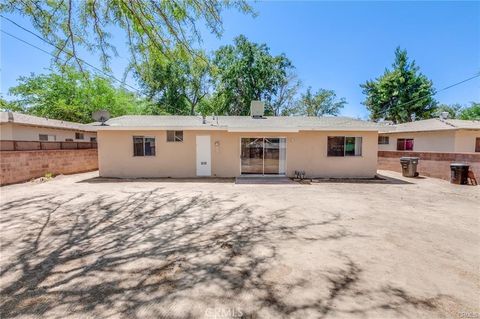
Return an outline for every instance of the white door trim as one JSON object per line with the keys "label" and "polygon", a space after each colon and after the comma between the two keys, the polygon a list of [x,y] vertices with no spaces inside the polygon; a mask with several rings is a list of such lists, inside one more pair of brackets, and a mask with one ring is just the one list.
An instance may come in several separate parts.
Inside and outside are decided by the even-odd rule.
{"label": "white door trim", "polygon": [[211,176],[211,140],[210,135],[196,135],[196,174],[198,176]]}

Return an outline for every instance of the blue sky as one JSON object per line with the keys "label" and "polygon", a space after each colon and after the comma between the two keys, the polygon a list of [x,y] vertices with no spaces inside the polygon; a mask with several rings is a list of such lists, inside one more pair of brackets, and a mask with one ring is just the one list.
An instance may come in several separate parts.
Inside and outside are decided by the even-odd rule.
{"label": "blue sky", "polygon": [[[273,54],[285,53],[292,61],[305,87],[332,89],[341,97],[345,97],[349,104],[342,110],[342,115],[366,118],[368,113],[362,103],[363,97],[359,84],[379,76],[393,61],[393,51],[398,46],[407,49],[410,57],[416,60],[422,72],[432,79],[436,89],[440,89],[474,75],[480,71],[480,2],[262,2],[252,3],[258,15],[254,17],[231,10],[224,13],[224,34],[220,39],[203,31],[202,47],[209,52],[222,45],[231,43],[235,35],[244,34],[252,41],[268,44]],[[32,72],[43,73],[49,66],[51,57],[1,33],[1,94],[9,100],[8,89],[15,84],[18,77]],[[480,101],[480,77],[440,93],[435,97],[439,102],[467,104],[472,101]],[[121,78],[128,59],[123,36],[119,34],[112,40],[119,50],[121,56],[112,62],[114,75]],[[2,29],[43,48],[49,50],[48,46],[3,19]],[[24,26],[31,28],[29,21],[18,16],[8,16]],[[84,55],[85,60],[98,64],[94,56]],[[131,79],[130,84],[137,86]]]}

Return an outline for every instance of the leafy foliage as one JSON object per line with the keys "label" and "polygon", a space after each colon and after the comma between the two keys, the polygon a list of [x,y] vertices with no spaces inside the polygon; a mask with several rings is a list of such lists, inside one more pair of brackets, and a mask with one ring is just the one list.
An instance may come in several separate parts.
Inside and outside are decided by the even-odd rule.
{"label": "leafy foliage", "polygon": [[310,86],[305,93],[301,95],[300,99],[293,108],[288,108],[284,110],[284,115],[291,115],[289,114],[297,115],[316,116],[333,115],[335,116],[339,114],[341,109],[347,104],[345,98],[337,99],[336,93],[332,90],[320,89],[316,92],[312,93]]}
{"label": "leafy foliage", "polygon": [[148,99],[154,101],[154,104],[148,113],[155,114],[168,114],[191,115],[195,114],[196,107],[208,93],[208,79],[209,69],[206,55],[199,51],[195,56],[184,56],[177,54],[175,59],[153,58],[143,64],[140,71],[136,73],[141,85],[146,93]]}
{"label": "leafy foliage", "polygon": [[258,44],[250,42],[245,36],[241,35],[234,39],[234,45],[222,46],[216,51],[212,62],[213,66],[212,74],[215,91],[214,97],[218,112],[222,114],[237,115],[248,115],[251,100],[261,100],[270,104],[274,95],[276,95],[279,89],[285,82],[287,78],[287,71],[293,68],[289,59],[284,55],[272,56],[266,44]]}
{"label": "leafy foliage", "polygon": [[419,72],[419,68],[414,61],[409,61],[406,51],[397,48],[395,52],[395,60],[392,66],[392,70],[386,69],[383,75],[373,81],[368,81],[360,85],[367,97],[363,103],[371,113],[370,116],[372,120],[384,119],[399,123],[411,121],[414,114],[417,119],[423,119],[430,118],[435,110],[436,102],[433,98],[434,90],[432,82],[426,76]]}
{"label": "leafy foliage", "polygon": [[45,38],[55,45],[55,62],[61,64],[72,63],[82,68],[84,64],[79,57],[80,48],[94,53],[98,53],[104,68],[108,69],[110,58],[117,55],[116,48],[110,44],[112,33],[125,35],[130,50],[132,66],[135,67],[146,61],[153,55],[171,56],[170,49],[178,47],[187,54],[192,54],[192,43],[201,39],[198,30],[198,24],[205,24],[208,30],[218,36],[222,33],[222,22],[221,15],[224,9],[233,7],[245,13],[253,13],[251,8],[245,0],[202,1],[180,0],[147,1],[143,0],[68,0],[28,1],[7,0],[0,5],[0,12],[6,12],[17,13],[30,18],[34,28]]}
{"label": "leafy foliage", "polygon": [[266,106],[269,112],[276,116],[283,115],[287,115],[289,109],[293,108],[296,102],[296,98],[299,90],[302,84],[300,80],[297,78],[296,74],[290,71],[282,82],[280,83],[276,92]]}
{"label": "leafy foliage", "polygon": [[480,103],[474,102],[472,102],[470,107],[464,108],[460,113],[459,118],[465,120],[480,120]]}
{"label": "leafy foliage", "polygon": [[20,77],[18,85],[10,89],[10,93],[18,98],[16,102],[23,111],[33,115],[82,123],[88,123],[93,121],[92,116],[93,112],[101,109],[108,110],[112,116],[119,116],[127,114],[141,114],[146,104],[131,93],[113,86],[110,80],[101,77],[79,72],[72,68],[66,68],[63,72],[37,75],[33,74],[27,77]]}

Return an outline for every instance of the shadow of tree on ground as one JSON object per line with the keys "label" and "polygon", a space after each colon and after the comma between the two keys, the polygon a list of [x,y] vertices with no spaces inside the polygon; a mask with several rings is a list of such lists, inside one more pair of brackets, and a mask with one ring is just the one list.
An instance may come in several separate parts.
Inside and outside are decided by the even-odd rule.
{"label": "shadow of tree on ground", "polygon": [[[68,316],[144,318],[159,317],[175,318],[206,317],[313,317],[322,318],[334,313],[366,316],[372,311],[400,314],[407,309],[435,310],[435,297],[424,299],[412,296],[400,288],[389,286],[376,290],[364,290],[360,285],[362,270],[352,259],[339,253],[338,258],[344,266],[323,272],[324,291],[320,289],[312,298],[296,302],[289,297],[289,291],[315,289],[308,278],[294,278],[281,282],[269,280],[267,274],[279,262],[278,241],[299,240],[304,242],[341,240],[349,236],[358,236],[338,226],[334,233],[322,231],[323,227],[334,225],[341,219],[341,214],[325,214],[322,221],[294,220],[287,215],[289,208],[258,214],[256,205],[238,204],[234,195],[225,198],[209,193],[199,192],[196,196],[186,197],[160,187],[146,191],[124,192],[122,196],[113,198],[103,195],[85,198],[83,193],[72,198],[60,195],[43,195],[2,203],[1,228],[11,235],[2,237],[1,299],[1,317],[6,318],[27,315],[61,318]],[[343,306],[343,299],[369,300],[367,307],[357,302],[352,306]],[[210,313],[205,310],[234,308],[235,312]]]}

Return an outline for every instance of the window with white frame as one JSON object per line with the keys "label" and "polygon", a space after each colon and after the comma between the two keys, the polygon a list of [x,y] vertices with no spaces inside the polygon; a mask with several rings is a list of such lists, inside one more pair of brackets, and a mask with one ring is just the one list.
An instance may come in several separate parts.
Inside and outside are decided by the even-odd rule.
{"label": "window with white frame", "polygon": [[389,136],[378,136],[378,144],[381,145],[389,144]]}
{"label": "window with white frame", "polygon": [[179,131],[169,130],[167,132],[167,142],[183,142],[183,131]]}
{"label": "window with white frame", "polygon": [[413,151],[414,145],[414,139],[408,138],[399,138],[401,139],[397,139],[397,150]]}
{"label": "window with white frame", "polygon": [[154,137],[134,136],[133,139],[133,155],[137,157],[138,156],[155,156],[155,139]]}
{"label": "window with white frame", "polygon": [[327,143],[327,156],[332,157],[358,156],[362,156],[362,137],[335,136],[329,136]]}
{"label": "window with white frame", "polygon": [[39,140],[42,141],[54,141],[56,140],[56,136],[55,135],[43,134],[39,134]]}

